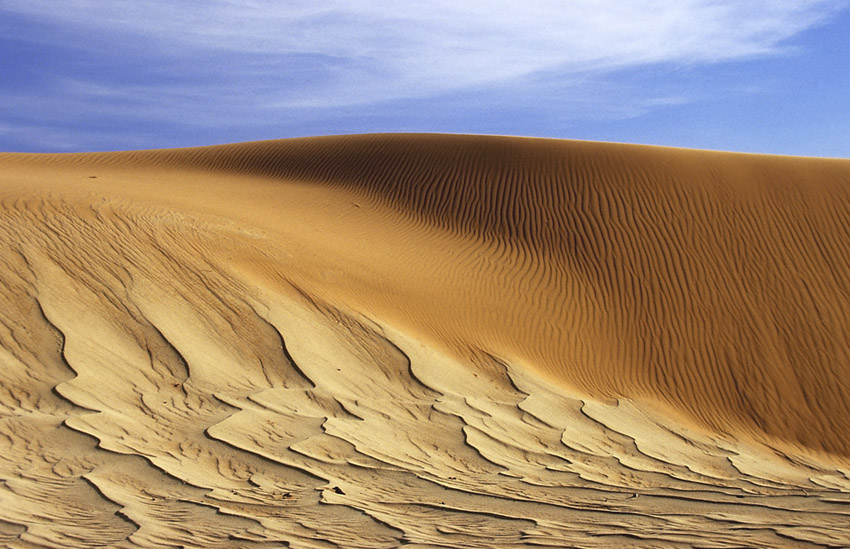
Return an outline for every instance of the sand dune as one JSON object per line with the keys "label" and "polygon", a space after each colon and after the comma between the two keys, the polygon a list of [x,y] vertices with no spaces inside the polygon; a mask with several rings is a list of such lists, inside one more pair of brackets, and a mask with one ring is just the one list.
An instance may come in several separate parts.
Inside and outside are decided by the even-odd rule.
{"label": "sand dune", "polygon": [[0,539],[6,546],[290,546],[294,547],[497,546],[849,546],[850,538],[850,161],[760,156],[582,142],[477,136],[375,135],[282,140],[191,149],[70,155],[0,154]]}

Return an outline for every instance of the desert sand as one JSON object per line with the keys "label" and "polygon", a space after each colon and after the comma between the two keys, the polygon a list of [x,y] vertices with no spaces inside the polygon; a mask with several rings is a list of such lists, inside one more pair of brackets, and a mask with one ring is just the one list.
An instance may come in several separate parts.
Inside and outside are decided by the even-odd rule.
{"label": "desert sand", "polygon": [[176,150],[75,154],[0,154],[0,544],[10,547],[397,547],[615,547],[850,547],[850,160],[766,156],[560,140],[450,135],[366,135],[282,140]]}

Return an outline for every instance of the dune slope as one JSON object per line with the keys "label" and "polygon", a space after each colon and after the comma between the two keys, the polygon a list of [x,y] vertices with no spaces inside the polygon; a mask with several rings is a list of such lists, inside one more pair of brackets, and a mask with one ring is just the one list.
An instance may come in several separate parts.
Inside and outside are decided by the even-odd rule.
{"label": "dune slope", "polygon": [[397,546],[625,545],[706,546],[841,546],[850,543],[850,475],[850,161],[732,154],[609,144],[480,136],[374,135],[283,140],[192,149],[70,155],[0,155],[0,538],[8,546],[185,545]]}

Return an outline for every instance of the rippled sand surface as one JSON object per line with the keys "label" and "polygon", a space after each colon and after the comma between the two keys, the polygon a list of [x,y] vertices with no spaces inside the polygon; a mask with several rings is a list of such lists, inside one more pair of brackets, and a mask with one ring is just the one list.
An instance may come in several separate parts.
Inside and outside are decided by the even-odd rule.
{"label": "rippled sand surface", "polygon": [[613,547],[850,547],[850,161],[762,156],[596,143],[481,136],[373,135],[282,140],[191,149],[70,155],[0,154],[0,544],[11,547],[334,547]]}

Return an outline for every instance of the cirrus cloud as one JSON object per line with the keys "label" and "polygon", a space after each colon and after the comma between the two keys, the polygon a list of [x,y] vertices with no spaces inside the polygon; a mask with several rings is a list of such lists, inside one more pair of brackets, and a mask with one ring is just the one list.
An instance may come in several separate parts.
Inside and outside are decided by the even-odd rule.
{"label": "cirrus cloud", "polygon": [[156,50],[162,57],[230,53],[235,59],[258,58],[258,63],[226,64],[223,69],[247,76],[269,77],[269,56],[283,60],[280,64],[271,63],[279,76],[302,76],[305,59],[313,64],[315,72],[301,84],[291,78],[280,99],[312,105],[340,105],[428,95],[471,87],[505,82],[545,71],[600,71],[660,62],[693,63],[716,62],[775,53],[782,49],[784,41],[834,13],[842,4],[823,0],[767,0],[747,2],[736,0],[501,0],[454,2],[442,0],[402,3],[379,0],[329,1],[216,0],[199,4],[167,1],[146,2],[65,0],[60,7],[51,0],[6,0],[0,10],[50,20],[88,32],[90,37],[121,34],[128,49],[135,43]]}

